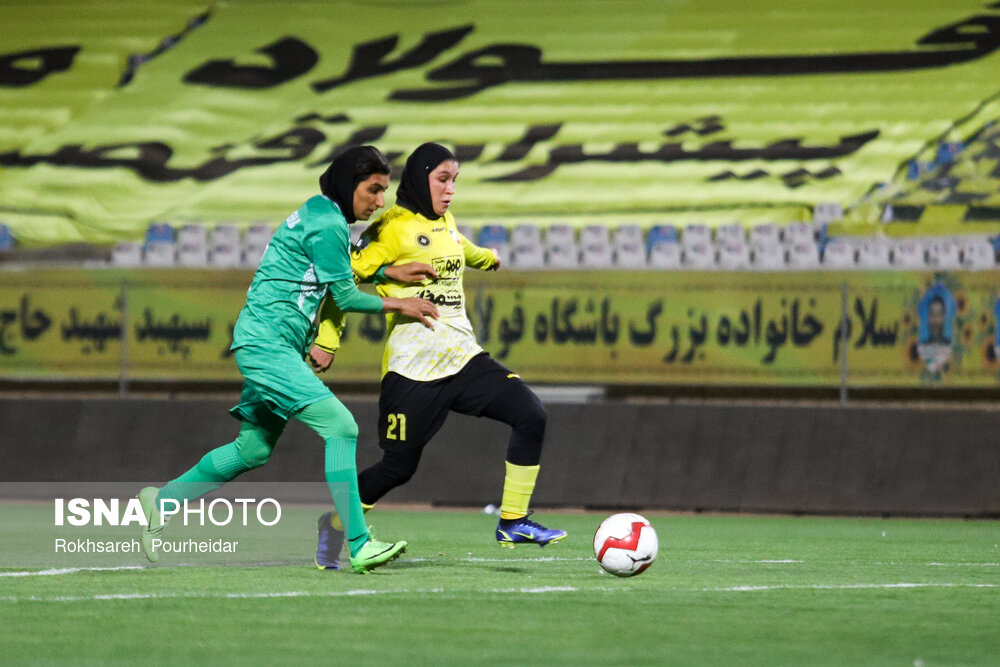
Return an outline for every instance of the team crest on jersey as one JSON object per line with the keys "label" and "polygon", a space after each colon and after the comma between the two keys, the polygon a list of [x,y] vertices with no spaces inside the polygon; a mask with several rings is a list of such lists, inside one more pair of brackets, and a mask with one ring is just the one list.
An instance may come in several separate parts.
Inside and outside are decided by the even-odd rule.
{"label": "team crest on jersey", "polygon": [[426,248],[431,245],[431,241],[430,237],[426,235],[421,233],[416,236],[416,244],[422,248]]}

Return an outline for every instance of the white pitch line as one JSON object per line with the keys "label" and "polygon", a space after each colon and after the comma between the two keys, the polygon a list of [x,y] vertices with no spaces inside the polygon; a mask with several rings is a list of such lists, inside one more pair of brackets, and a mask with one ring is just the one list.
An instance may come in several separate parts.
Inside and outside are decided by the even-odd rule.
{"label": "white pitch line", "polygon": [[19,577],[42,576],[51,576],[67,574],[86,571],[112,571],[135,570],[146,569],[142,566],[125,566],[121,567],[91,567],[63,568],[42,570],[7,572],[0,572],[0,577]]}
{"label": "white pitch line", "polygon": [[713,562],[722,563],[758,564],[793,564],[802,563],[805,561],[790,559],[774,559],[752,560],[738,560],[718,559],[714,559]]}
{"label": "white pitch line", "polygon": [[[105,594],[86,596],[58,596],[50,597],[28,596],[0,596],[1,602],[79,602],[121,600],[199,599],[251,599],[343,597],[378,595],[438,595],[452,593],[464,593],[470,591],[451,591],[441,588],[429,589],[390,589],[386,590],[360,589],[326,592],[304,591],[232,593],[209,593],[157,594],[151,593]],[[532,588],[514,588],[494,589],[484,592],[500,594],[539,594],[569,592],[577,592],[581,589],[574,587],[536,587]]]}
{"label": "white pitch line", "polygon": [[565,562],[570,561],[593,561],[593,557],[549,557],[527,558],[500,558],[470,557],[458,559],[463,562],[488,562],[493,563],[522,562],[552,562],[561,561]]}
{"label": "white pitch line", "polygon": [[711,588],[689,589],[701,592],[752,592],[786,590],[842,590],[865,589],[900,589],[939,588],[1000,588],[1000,584],[948,583],[916,583],[903,582],[899,583],[879,584],[843,584],[783,585],[755,585]]}
{"label": "white pitch line", "polygon": [[955,567],[1000,567],[1000,563],[992,562],[981,562],[983,563],[971,562],[945,563],[941,562],[931,562],[926,564],[930,566]]}

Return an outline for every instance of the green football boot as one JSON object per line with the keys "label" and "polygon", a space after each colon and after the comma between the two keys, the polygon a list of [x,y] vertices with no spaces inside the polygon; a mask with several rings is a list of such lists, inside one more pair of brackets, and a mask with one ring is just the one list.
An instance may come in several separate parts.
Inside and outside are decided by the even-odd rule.
{"label": "green football boot", "polygon": [[139,501],[147,524],[141,527],[140,541],[144,554],[149,561],[154,563],[158,561],[159,554],[155,549],[153,539],[161,539],[164,526],[160,513],[157,508],[157,496],[159,491],[158,487],[151,486],[142,488],[137,497]]}
{"label": "green football boot", "polygon": [[408,544],[405,540],[393,543],[381,542],[371,537],[361,548],[356,556],[351,556],[350,561],[353,571],[357,573],[366,573],[399,557],[405,550]]}

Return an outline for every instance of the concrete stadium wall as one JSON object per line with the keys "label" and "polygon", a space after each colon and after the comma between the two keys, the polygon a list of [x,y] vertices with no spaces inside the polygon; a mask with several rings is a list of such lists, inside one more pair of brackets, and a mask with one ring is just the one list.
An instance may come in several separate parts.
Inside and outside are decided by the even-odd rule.
{"label": "concrete stadium wall", "polygon": [[[534,505],[759,512],[987,516],[1000,516],[1000,452],[996,434],[1000,411],[978,409],[852,408],[607,402],[547,405],[550,423]],[[0,399],[0,482],[73,482],[161,483],[191,467],[207,450],[234,439],[239,424],[225,413],[230,403],[214,400]],[[409,484],[391,493],[385,501],[479,506],[500,501],[507,427],[487,420],[452,415],[439,435],[426,449],[420,470]],[[320,440],[294,420],[289,426],[269,464],[244,476],[247,481],[322,482],[323,456]],[[375,400],[348,400],[361,428],[358,459],[363,468],[380,456],[373,430],[378,409]]]}

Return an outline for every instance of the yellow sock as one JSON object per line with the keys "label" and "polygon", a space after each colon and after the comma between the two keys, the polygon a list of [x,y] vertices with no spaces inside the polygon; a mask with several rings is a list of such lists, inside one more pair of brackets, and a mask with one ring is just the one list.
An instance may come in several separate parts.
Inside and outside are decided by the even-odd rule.
{"label": "yellow sock", "polygon": [[[335,508],[331,511],[330,524],[333,528],[341,532],[345,530],[341,519]],[[362,503],[362,510],[366,513],[374,507],[374,503],[370,505]]]}
{"label": "yellow sock", "polygon": [[527,515],[530,501],[540,468],[538,465],[530,466],[521,466],[507,462],[505,479],[500,509],[502,519],[516,519]]}

